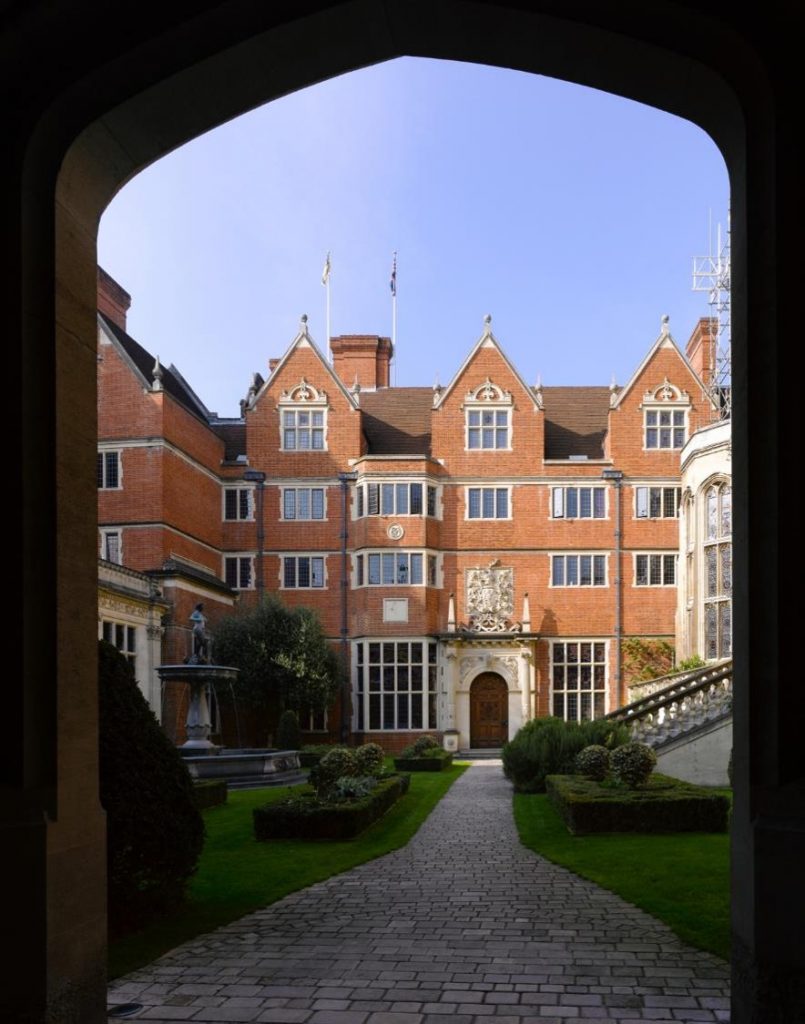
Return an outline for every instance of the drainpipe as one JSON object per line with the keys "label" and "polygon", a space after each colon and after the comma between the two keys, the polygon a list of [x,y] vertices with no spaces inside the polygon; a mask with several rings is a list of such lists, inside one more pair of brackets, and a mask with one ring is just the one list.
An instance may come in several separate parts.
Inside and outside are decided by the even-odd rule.
{"label": "drainpipe", "polygon": [[622,613],[623,591],[622,566],[622,484],[624,475],[622,471],[614,469],[610,469],[602,471],[602,479],[611,482],[615,490],[616,500],[614,541],[615,539],[615,629],[616,665],[615,674],[616,690],[619,708],[624,706],[624,701],[622,671],[622,640],[623,636]]}
{"label": "drainpipe", "polygon": [[348,501],[349,485],[357,479],[357,472],[339,473],[338,478],[341,485],[341,516],[342,526],[340,535],[341,543],[341,578],[340,582],[341,598],[341,625],[340,629],[342,657],[345,673],[342,689],[340,735],[342,744],[346,744],[349,736],[350,726],[349,715],[351,703],[351,691],[350,676],[347,670],[350,663],[348,637],[349,633],[348,606],[349,584],[348,535]]}
{"label": "drainpipe", "polygon": [[261,471],[248,469],[244,473],[244,480],[257,484],[257,501],[256,505],[257,527],[257,541],[258,549],[256,573],[256,585],[258,596],[258,602],[262,605],[264,598],[264,581],[263,558],[265,542],[264,529],[264,517],[263,513],[264,503],[264,486],[266,478],[266,473]]}

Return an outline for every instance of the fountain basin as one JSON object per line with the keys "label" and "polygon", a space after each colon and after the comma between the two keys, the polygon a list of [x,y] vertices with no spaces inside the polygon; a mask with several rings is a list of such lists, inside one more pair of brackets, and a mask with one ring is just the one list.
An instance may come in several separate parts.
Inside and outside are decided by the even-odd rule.
{"label": "fountain basin", "polygon": [[244,751],[235,749],[219,748],[212,752],[200,755],[180,749],[184,761],[192,777],[197,779],[240,778],[258,778],[298,770],[300,766],[298,751],[267,750],[252,750]]}

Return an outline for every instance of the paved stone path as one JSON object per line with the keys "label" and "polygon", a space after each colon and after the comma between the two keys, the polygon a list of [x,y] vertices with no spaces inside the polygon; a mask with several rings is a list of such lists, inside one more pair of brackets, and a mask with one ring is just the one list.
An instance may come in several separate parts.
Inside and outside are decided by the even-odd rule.
{"label": "paved stone path", "polygon": [[511,813],[511,791],[498,762],[478,762],[456,782],[407,847],[309,888],[179,948],[111,986],[109,1004],[135,1000],[145,1005],[136,1020],[326,1024],[571,1024],[577,1021],[660,1022],[729,1021],[728,966],[720,959],[683,945],[665,926],[611,894],[534,855],[520,845]]}

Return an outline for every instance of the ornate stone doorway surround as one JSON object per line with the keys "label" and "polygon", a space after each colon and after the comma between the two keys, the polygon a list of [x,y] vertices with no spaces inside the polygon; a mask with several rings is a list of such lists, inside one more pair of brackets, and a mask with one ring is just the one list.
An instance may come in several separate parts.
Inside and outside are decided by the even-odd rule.
{"label": "ornate stone doorway surround", "polygon": [[458,730],[458,749],[470,749],[471,736],[470,689],[475,679],[486,672],[496,673],[505,681],[508,692],[508,739],[512,738],[518,730],[534,713],[536,684],[535,667],[535,647],[538,637],[534,634],[526,636],[519,634],[504,636],[477,638],[464,634],[460,637],[454,635],[450,637],[442,636],[445,673],[445,728]]}

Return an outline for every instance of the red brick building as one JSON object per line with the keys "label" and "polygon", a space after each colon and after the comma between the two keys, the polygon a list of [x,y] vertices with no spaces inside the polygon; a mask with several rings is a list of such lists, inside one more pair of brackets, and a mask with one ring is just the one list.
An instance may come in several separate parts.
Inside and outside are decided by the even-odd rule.
{"label": "red brick building", "polygon": [[447,387],[390,388],[391,341],[375,335],[331,338],[332,364],[318,351],[304,322],[284,356],[270,361],[266,380],[256,373],[238,420],[223,420],[210,413],[175,368],[166,369],[125,333],[127,294],[101,271],[99,307],[99,525],[102,557],[159,575],[172,609],[165,633],[165,660],[180,660],[188,649],[188,617],[196,601],[203,599],[212,623],[235,600],[254,602],[263,590],[319,611],[327,634],[344,652],[350,668],[351,700],[329,714],[328,729],[336,736],[341,728],[394,749],[410,742],[411,733],[456,731],[458,747],[498,746],[531,717],[552,714],[574,719],[602,715],[626,700],[624,644],[629,638],[674,641],[680,485],[679,452],[692,433],[713,418],[699,375],[673,342],[667,323],[626,386],[546,387],[528,384],[507,357],[486,320],[481,336]]}

